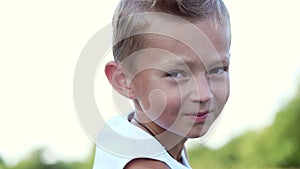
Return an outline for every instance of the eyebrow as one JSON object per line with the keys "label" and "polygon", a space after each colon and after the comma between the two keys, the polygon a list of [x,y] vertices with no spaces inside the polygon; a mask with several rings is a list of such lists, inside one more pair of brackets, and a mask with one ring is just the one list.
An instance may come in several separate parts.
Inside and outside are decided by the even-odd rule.
{"label": "eyebrow", "polygon": [[219,67],[217,66],[225,67],[229,67],[230,61],[230,54],[228,58],[227,56],[225,57],[220,58],[219,56],[219,59],[215,60],[211,63],[208,65],[206,65],[206,68],[209,69],[209,67]]}
{"label": "eyebrow", "polygon": [[[181,59],[176,59],[169,61],[165,63],[162,63],[162,65],[170,65],[172,66],[177,65],[181,66],[179,65],[189,65],[191,66],[195,64],[195,60],[193,59],[179,58]],[[229,56],[221,57],[216,57],[218,58],[211,61],[213,62],[209,64],[211,64],[216,64],[217,62],[217,64],[221,63],[223,65],[228,65],[230,61],[230,58],[231,54],[227,55]],[[203,59],[199,58],[204,66],[208,64],[205,64],[203,61]]]}
{"label": "eyebrow", "polygon": [[225,64],[229,64],[230,60],[230,58],[231,54],[230,53],[228,57],[224,57],[221,59],[221,63],[224,65]]}

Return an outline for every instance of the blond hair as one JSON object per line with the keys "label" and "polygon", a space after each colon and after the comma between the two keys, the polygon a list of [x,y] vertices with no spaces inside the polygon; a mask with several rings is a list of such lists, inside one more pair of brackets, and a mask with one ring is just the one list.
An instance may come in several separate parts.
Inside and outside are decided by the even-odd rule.
{"label": "blond hair", "polygon": [[113,33],[114,31],[113,40],[113,53],[115,61],[122,61],[125,57],[129,55],[133,52],[145,47],[145,41],[147,34],[137,34],[135,33],[147,28],[150,24],[144,21],[141,15],[136,15],[139,14],[149,12],[157,12],[169,14],[181,17],[192,22],[195,21],[210,21],[213,25],[230,26],[230,22],[228,10],[222,0],[120,0],[118,7],[116,9],[113,19]]}

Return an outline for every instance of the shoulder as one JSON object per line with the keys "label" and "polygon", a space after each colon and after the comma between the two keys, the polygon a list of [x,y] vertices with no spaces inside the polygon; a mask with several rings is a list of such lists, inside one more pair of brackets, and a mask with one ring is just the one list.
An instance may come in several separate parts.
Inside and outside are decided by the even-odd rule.
{"label": "shoulder", "polygon": [[134,159],[132,160],[128,163],[127,164],[124,168],[125,169],[170,169],[168,165],[163,162],[157,160],[145,158],[137,158],[139,159]]}

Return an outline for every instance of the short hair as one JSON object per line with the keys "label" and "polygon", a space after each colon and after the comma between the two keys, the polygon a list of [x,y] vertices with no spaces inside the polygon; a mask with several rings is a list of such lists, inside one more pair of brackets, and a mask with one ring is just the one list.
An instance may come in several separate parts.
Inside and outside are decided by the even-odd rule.
{"label": "short hair", "polygon": [[[196,20],[210,21],[213,25],[230,26],[230,20],[228,11],[225,5],[222,0],[120,0],[119,4],[116,9],[113,19],[113,53],[115,61],[122,61],[124,58],[132,53],[145,47],[145,40],[146,34],[135,34],[135,33],[147,27],[147,23],[134,15],[147,12],[157,12],[169,14],[173,15],[178,16],[191,21]],[[125,21],[121,19],[126,17]],[[129,35],[133,36],[125,37]]]}

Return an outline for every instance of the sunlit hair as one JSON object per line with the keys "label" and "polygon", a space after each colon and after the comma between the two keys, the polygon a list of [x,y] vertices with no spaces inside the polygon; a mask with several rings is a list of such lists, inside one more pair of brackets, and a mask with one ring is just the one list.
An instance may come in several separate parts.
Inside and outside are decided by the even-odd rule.
{"label": "sunlit hair", "polygon": [[[222,0],[121,0],[115,12],[113,19],[113,53],[115,61],[121,61],[127,56],[133,52],[141,49],[145,47],[145,42],[147,34],[142,34],[134,35],[136,31],[137,32],[147,28],[148,23],[136,14],[148,12],[156,12],[165,13],[181,17],[192,22],[195,21],[209,21],[212,25],[229,26],[230,29],[230,22],[229,15],[227,9]],[[135,36],[131,36],[127,37],[127,35],[133,35]],[[121,19],[125,17],[127,19]]]}

